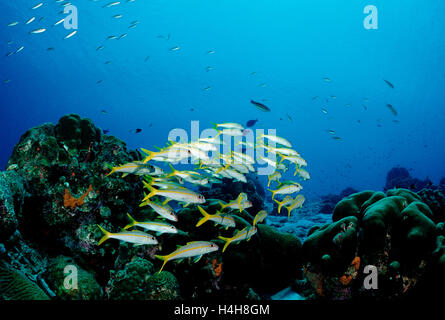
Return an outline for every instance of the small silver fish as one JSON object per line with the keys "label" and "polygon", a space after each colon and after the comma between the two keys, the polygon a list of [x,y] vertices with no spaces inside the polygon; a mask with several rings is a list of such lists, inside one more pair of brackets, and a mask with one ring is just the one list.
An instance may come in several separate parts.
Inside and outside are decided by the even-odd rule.
{"label": "small silver fish", "polygon": [[39,34],[44,32],[47,30],[44,28],[41,28],[37,29],[30,31],[31,34]]}
{"label": "small silver fish", "polygon": [[77,30],[74,31],[70,33],[66,36],[65,35],[64,39],[68,39],[75,35],[77,32]]}

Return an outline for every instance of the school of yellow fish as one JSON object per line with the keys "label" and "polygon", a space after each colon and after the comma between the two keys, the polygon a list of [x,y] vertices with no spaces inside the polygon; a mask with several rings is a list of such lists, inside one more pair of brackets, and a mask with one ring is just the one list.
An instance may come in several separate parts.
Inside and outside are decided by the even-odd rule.
{"label": "school of yellow fish", "polygon": [[[202,138],[189,143],[169,142],[167,146],[157,151],[142,150],[145,158],[141,161],[136,161],[112,168],[109,174],[120,173],[124,176],[131,174],[143,177],[143,185],[147,191],[139,206],[150,206],[159,216],[159,220],[138,222],[128,214],[129,223],[121,233],[111,233],[98,226],[104,235],[98,244],[102,244],[107,239],[116,239],[138,245],[156,245],[159,241],[150,234],[136,229],[153,232],[158,236],[164,233],[178,233],[178,229],[164,220],[177,222],[178,218],[167,202],[174,201],[185,206],[195,204],[203,216],[195,226],[199,227],[209,220],[227,229],[237,227],[233,214],[253,206],[246,193],[240,193],[237,198],[227,203],[219,201],[220,209],[214,213],[207,212],[200,204],[206,203],[205,197],[185,186],[187,183],[193,186],[205,186],[211,188],[213,184],[222,183],[222,179],[226,178],[247,183],[246,174],[256,172],[254,165],[258,164],[253,157],[246,153],[231,151],[225,154],[219,153],[219,146],[223,144],[221,136],[243,137],[244,127],[237,123],[215,123],[216,136],[209,138]],[[291,195],[300,192],[303,187],[299,182],[290,180],[284,181],[280,180],[291,164],[295,165],[295,174],[302,180],[310,179],[310,175],[304,168],[308,164],[292,147],[290,141],[278,136],[261,134],[254,144],[243,142],[239,143],[250,146],[257,150],[262,149],[275,156],[275,162],[269,158],[261,157],[262,162],[272,166],[275,171],[268,176],[268,188],[273,183],[277,184],[276,189],[268,189],[272,194],[272,199],[278,203],[278,213],[284,205],[287,209],[289,218],[291,212],[301,207],[305,201],[305,197],[299,193],[294,199]],[[159,272],[161,272],[168,260],[180,260],[193,257],[196,262],[205,254],[218,250],[218,244],[206,241],[193,241],[166,255],[155,255],[164,262]],[[254,216],[253,224],[235,232],[231,238],[219,236],[225,243],[223,253],[230,244],[248,240],[257,233],[257,224],[263,222],[267,216],[267,212],[262,210]],[[195,170],[178,170],[171,164],[184,163],[184,159],[196,164]],[[171,171],[167,172],[152,162],[167,162]],[[280,201],[274,198],[277,196],[286,196]]]}

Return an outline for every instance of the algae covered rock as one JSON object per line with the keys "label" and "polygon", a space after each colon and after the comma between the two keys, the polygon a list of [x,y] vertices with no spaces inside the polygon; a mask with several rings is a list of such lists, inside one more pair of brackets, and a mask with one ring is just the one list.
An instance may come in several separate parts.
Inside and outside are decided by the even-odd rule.
{"label": "algae covered rock", "polygon": [[435,223],[444,222],[445,220],[445,195],[444,191],[440,189],[436,190],[428,189],[423,189],[418,193],[422,200],[421,201],[428,205],[431,210],[433,214],[432,218]]}
{"label": "algae covered rock", "polygon": [[145,259],[144,259],[138,257],[125,265],[124,269],[112,272],[111,277],[106,289],[109,299],[114,300],[148,300],[151,294],[152,287],[152,283],[149,283],[149,279],[153,273],[153,264]]}
{"label": "algae covered rock", "polygon": [[150,300],[176,300],[180,298],[179,285],[177,280],[175,276],[171,273],[167,271],[163,271],[160,273],[156,273],[150,276],[147,282],[148,298]]}
{"label": "algae covered rock", "polygon": [[92,122],[88,119],[84,119],[80,118],[77,114],[64,115],[60,120],[58,124],[54,127],[56,138],[61,141],[67,145],[69,149],[74,150],[88,149],[91,144],[100,140],[101,133],[100,129],[96,128]]}
{"label": "algae covered rock", "polygon": [[15,171],[8,171],[6,172],[0,172],[0,241],[5,241],[18,229],[18,218],[21,213],[24,199],[26,192],[23,185],[24,181]]}
{"label": "algae covered rock", "polygon": [[59,256],[51,260],[45,275],[49,284],[54,290],[57,297],[66,300],[96,300],[102,298],[102,290],[97,282],[93,273],[87,271],[79,266],[72,258],[64,256]]}

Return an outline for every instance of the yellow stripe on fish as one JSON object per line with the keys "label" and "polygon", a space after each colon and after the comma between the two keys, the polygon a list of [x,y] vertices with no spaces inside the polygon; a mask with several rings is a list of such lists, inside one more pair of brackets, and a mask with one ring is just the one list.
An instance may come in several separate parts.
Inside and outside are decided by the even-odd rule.
{"label": "yellow stripe on fish", "polygon": [[97,225],[104,235],[97,244],[100,245],[104,242],[109,239],[115,239],[135,244],[136,245],[154,245],[158,244],[157,239],[150,235],[146,233],[136,231],[130,232],[113,233],[109,232],[103,228],[99,225]]}
{"label": "yellow stripe on fish", "polygon": [[194,261],[197,262],[202,255],[213,252],[218,250],[218,246],[212,242],[200,241],[193,241],[195,242],[190,242],[171,253],[167,255],[163,256],[159,255],[155,255],[155,257],[164,261],[159,273],[162,271],[166,263],[171,260],[180,259],[191,257],[195,257],[199,258]]}
{"label": "yellow stripe on fish", "polygon": [[156,195],[162,196],[170,199],[182,202],[189,203],[205,203],[205,197],[192,191],[187,189],[176,189],[178,190],[171,189],[163,190],[154,188],[149,185],[146,186],[151,192],[142,200],[145,201]]}
{"label": "yellow stripe on fish", "polygon": [[159,205],[147,199],[140,204],[140,208],[141,207],[148,205],[157,213],[161,216],[169,220],[174,221],[178,221],[178,219],[174,212],[169,206],[163,205]]}
{"label": "yellow stripe on fish", "polygon": [[268,189],[271,193],[272,191],[272,199],[274,199],[275,195],[278,194],[292,194],[296,192],[299,192],[302,188],[302,186],[300,184],[296,183],[294,184],[285,184],[275,190],[272,190]]}
{"label": "yellow stripe on fish", "polygon": [[268,214],[267,211],[263,210],[262,210],[257,213],[257,214],[254,218],[253,222],[253,226],[257,226],[255,225],[265,220]]}
{"label": "yellow stripe on fish", "polygon": [[129,217],[130,222],[128,225],[124,227],[124,231],[132,227],[140,227],[150,231],[154,231],[158,233],[158,234],[167,233],[177,233],[178,231],[175,226],[168,224],[160,222],[153,221],[139,222],[134,219],[127,213],[128,219]]}
{"label": "yellow stripe on fish", "polygon": [[278,208],[278,213],[280,213],[282,207],[287,205],[293,202],[293,200],[291,196],[286,196],[281,202],[275,199],[273,200],[279,205]]}
{"label": "yellow stripe on fish", "polygon": [[288,209],[288,220],[290,217],[291,211],[295,210],[293,209],[301,208],[303,205],[305,201],[305,197],[302,195],[298,195],[289,206],[285,207]]}
{"label": "yellow stripe on fish", "polygon": [[223,248],[222,252],[226,252],[225,251],[229,244],[241,241],[245,239],[250,240],[251,237],[257,232],[257,228],[255,226],[251,226],[243,229],[237,232],[233,237],[229,238],[224,237],[220,236],[218,238],[226,242]]}

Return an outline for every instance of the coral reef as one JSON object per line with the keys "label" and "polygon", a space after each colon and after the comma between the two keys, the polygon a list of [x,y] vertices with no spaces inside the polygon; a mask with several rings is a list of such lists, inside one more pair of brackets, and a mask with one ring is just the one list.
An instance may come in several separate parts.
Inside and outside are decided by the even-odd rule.
{"label": "coral reef", "polygon": [[436,223],[445,221],[445,190],[439,189],[434,190],[430,189],[422,189],[418,194],[421,198],[424,203],[426,203],[431,210],[433,214],[433,219]]}
{"label": "coral reef", "polygon": [[424,188],[429,188],[433,185],[431,181],[427,178],[424,180],[419,180],[421,179],[411,177],[410,173],[406,168],[398,167],[394,167],[387,173],[386,182],[384,190],[388,190],[394,188],[402,188],[409,189],[415,192],[417,192]]}
{"label": "coral reef", "polygon": [[[304,264],[305,281],[297,282],[296,289],[315,297],[331,299],[356,299],[360,297],[387,298],[398,298],[404,296],[431,296],[434,283],[430,278],[430,270],[438,268],[443,255],[443,250],[439,235],[440,226],[433,221],[435,215],[416,193],[406,189],[390,189],[386,193],[368,190],[353,194],[341,200],[334,209],[332,223],[312,229],[302,248]],[[365,290],[362,285],[366,275],[363,271],[366,265],[377,266],[379,290]]]}

